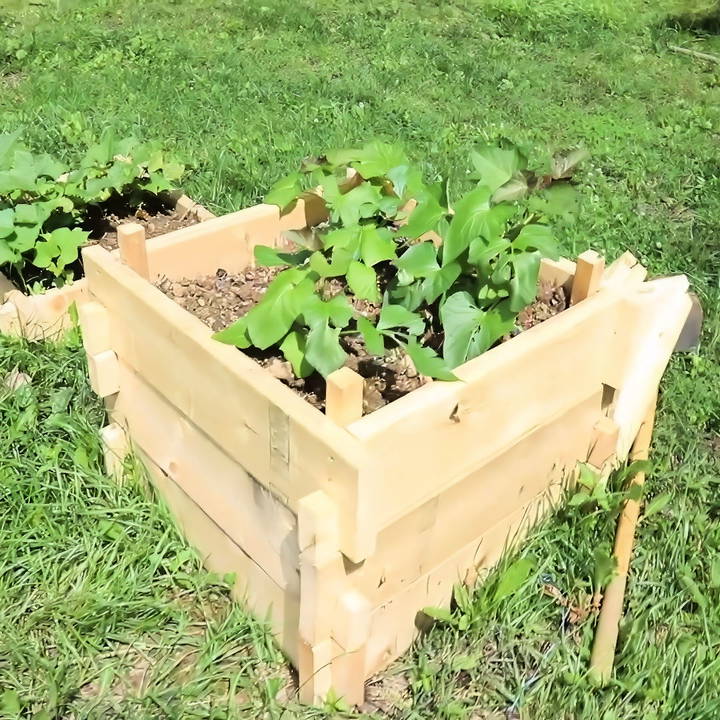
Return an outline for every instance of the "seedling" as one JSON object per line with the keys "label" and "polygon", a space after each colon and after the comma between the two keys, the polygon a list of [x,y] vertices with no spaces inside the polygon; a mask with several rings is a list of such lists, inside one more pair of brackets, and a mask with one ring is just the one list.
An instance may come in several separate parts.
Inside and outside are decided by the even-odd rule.
{"label": "seedling", "polygon": [[399,147],[374,141],[361,149],[333,151],[316,160],[305,162],[299,171],[277,182],[264,199],[287,213],[311,187],[323,196],[329,216],[328,221],[307,235],[292,234],[298,249],[285,253],[263,246],[255,247],[256,263],[267,266],[286,266],[270,284],[262,300],[234,324],[214,336],[219,340],[243,348],[279,348],[299,378],[318,370],[325,377],[346,363],[343,335],[360,334],[370,355],[381,356],[396,347],[408,354],[418,372],[439,380],[455,380],[453,369],[484,352],[505,335],[514,331],[517,314],[535,299],[541,258],[557,258],[558,248],[548,223],[551,215],[567,211],[568,184],[549,185],[568,174],[579,156],[556,165],[544,173],[529,172],[525,155],[515,147],[485,147],[472,153],[476,186],[449,207],[445,182],[428,183]]}

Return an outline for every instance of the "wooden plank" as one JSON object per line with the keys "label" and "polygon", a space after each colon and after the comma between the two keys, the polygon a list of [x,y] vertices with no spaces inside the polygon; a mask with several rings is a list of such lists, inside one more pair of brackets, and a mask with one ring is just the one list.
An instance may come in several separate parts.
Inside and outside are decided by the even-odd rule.
{"label": "wooden plank", "polygon": [[125,364],[120,363],[120,384],[122,389],[113,409],[113,415],[126,422],[134,443],[190,498],[247,554],[262,567],[278,586],[299,594],[297,523],[295,515],[254,479],[234,460],[227,455],[210,439]]}
{"label": "wooden plank", "polygon": [[111,349],[111,335],[110,318],[108,312],[99,302],[86,302],[79,308],[78,313],[82,334],[83,347],[88,355],[95,355]]}
{"label": "wooden plank", "polygon": [[626,308],[625,312],[631,320],[630,332],[622,354],[626,361],[616,395],[612,418],[619,427],[619,435],[617,447],[618,458],[626,457],[643,421],[645,412],[655,396],[659,384],[692,305],[688,290],[688,279],[684,276],[675,276],[655,280],[636,286],[624,301]]}
{"label": "wooden plank", "polygon": [[368,598],[373,605],[379,604],[439,565],[482,533],[493,527],[499,518],[511,515],[549,487],[563,486],[574,477],[576,462],[585,460],[595,424],[601,414],[602,390],[597,390],[577,405],[521,438],[509,449],[434,498],[380,532],[376,552],[350,574],[348,579],[354,588]]}
{"label": "wooden plank", "polygon": [[364,378],[348,367],[343,367],[328,375],[326,383],[326,415],[341,428],[361,418],[363,413]]}
{"label": "wooden plank", "polygon": [[[342,550],[351,558],[358,561],[370,542],[371,529],[354,521],[360,502],[358,477],[364,456],[362,449],[352,437],[237,349],[214,341],[210,329],[116,260],[101,248],[90,248],[83,251],[91,295],[107,308],[111,316],[113,348],[124,362],[138,372],[145,380],[261,483],[286,498],[291,509],[295,509],[299,498],[317,489],[325,489],[338,506],[343,518]],[[286,477],[271,467],[270,409],[275,406],[288,416],[288,437],[289,469]]]}
{"label": "wooden plank", "polygon": [[293,663],[298,664],[298,646],[299,596],[292,591],[279,587],[267,573],[255,562],[171,479],[143,453],[139,452],[139,457],[147,469],[153,484],[167,505],[189,543],[197,549],[205,566],[210,570],[219,574],[234,573],[237,577],[231,592],[235,599],[245,604],[258,618],[268,618],[273,635]]}
{"label": "wooden plank", "polygon": [[5,302],[6,296],[9,292],[17,290],[17,288],[14,283],[7,278],[7,276],[0,272],[0,306]]}
{"label": "wooden plank", "polygon": [[88,355],[87,359],[89,382],[92,389],[99,397],[104,398],[114,394],[118,392],[120,388],[119,369],[118,359],[116,353],[111,350],[109,350],[93,355]]}
{"label": "wooden plank", "polygon": [[193,278],[214,273],[221,268],[231,273],[238,273],[252,263],[254,244],[272,245],[280,235],[281,229],[278,207],[270,205],[258,205],[166,234],[153,240],[148,247],[149,270],[151,280],[163,277],[174,279]]}
{"label": "wooden plank", "polygon": [[613,460],[615,456],[619,434],[619,428],[615,422],[609,417],[603,416],[595,424],[590,442],[590,446],[587,459],[587,462],[601,470],[605,464]]}
{"label": "wooden plank", "polygon": [[577,258],[575,274],[573,279],[570,304],[574,305],[584,300],[598,291],[601,283],[604,269],[604,259],[596,252],[592,250],[586,250]]}
{"label": "wooden plank", "polygon": [[554,286],[563,287],[568,294],[571,290],[576,268],[575,262],[565,258],[560,258],[557,262],[546,258],[542,258],[538,278],[538,283],[548,283]]}
{"label": "wooden plank", "polygon": [[379,528],[386,526],[469,475],[512,446],[532,430],[580,403],[605,383],[617,387],[619,360],[614,352],[624,333],[631,331],[622,315],[626,310],[619,295],[610,291],[603,291],[584,302],[476,358],[454,371],[463,382],[428,384],[350,425],[347,429],[364,443],[368,455],[382,460],[375,470],[374,520]]}
{"label": "wooden plank", "polygon": [[474,582],[480,569],[492,568],[508,549],[517,545],[537,521],[547,513],[557,501],[559,489],[555,488],[535,498],[524,507],[495,524],[491,529],[481,534],[441,564],[414,581],[374,610],[371,618],[370,635],[366,648],[365,678],[380,671],[407,650],[424,626],[418,627],[418,613],[425,607],[431,606],[449,608],[451,600],[453,584]]}
{"label": "wooden plank", "polygon": [[146,242],[146,235],[144,227],[137,223],[125,223],[117,226],[117,234],[120,257],[123,262],[145,279],[149,279],[149,273],[148,256]]}
{"label": "wooden plank", "polygon": [[104,452],[105,473],[119,481],[123,479],[123,469],[124,461],[129,451],[129,444],[127,436],[123,428],[116,423],[111,423],[103,428],[100,432],[100,437]]}

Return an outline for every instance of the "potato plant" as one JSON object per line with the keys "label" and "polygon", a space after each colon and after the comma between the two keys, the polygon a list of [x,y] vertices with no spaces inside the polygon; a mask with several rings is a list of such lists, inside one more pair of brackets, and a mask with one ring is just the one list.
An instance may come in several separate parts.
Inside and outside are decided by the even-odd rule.
{"label": "potato plant", "polygon": [[49,271],[57,280],[64,280],[69,266],[77,260],[80,247],[87,241],[89,233],[80,228],[90,205],[101,203],[114,194],[138,200],[144,192],[158,193],[172,189],[185,172],[182,165],[165,159],[159,145],[138,143],[134,138],[118,139],[109,129],[103,135],[99,143],[89,148],[76,170],[70,168],[46,154],[33,154],[21,143],[18,132],[0,135],[0,267],[11,265],[21,278],[27,265]]}
{"label": "potato plant", "polygon": [[[333,151],[276,183],[264,200],[288,212],[307,189],[317,187],[328,209],[328,221],[308,234],[294,233],[297,249],[288,253],[260,245],[255,248],[256,262],[266,266],[288,266],[273,279],[261,301],[231,326],[215,335],[218,340],[244,348],[279,348],[299,378],[318,370],[325,377],[343,365],[347,356],[342,337],[359,333],[370,355],[381,356],[394,347],[404,350],[420,373],[442,380],[454,380],[452,369],[485,351],[514,328],[517,314],[535,299],[541,257],[557,258],[557,247],[547,218],[568,208],[568,185],[550,183],[567,175],[580,156],[560,159],[544,173],[528,172],[526,156],[516,147],[484,147],[472,153],[476,185],[449,207],[444,182],[428,183],[397,146],[374,142],[361,149]],[[330,294],[327,287],[333,278],[345,289]],[[375,312],[360,311],[357,300],[369,303]]]}

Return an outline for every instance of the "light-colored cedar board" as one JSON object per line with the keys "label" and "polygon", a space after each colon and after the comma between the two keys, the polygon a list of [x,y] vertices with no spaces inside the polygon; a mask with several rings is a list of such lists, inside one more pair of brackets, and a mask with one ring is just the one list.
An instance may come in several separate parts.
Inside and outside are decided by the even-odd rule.
{"label": "light-colored cedar board", "polygon": [[594,425],[601,416],[602,390],[598,390],[571,409],[517,440],[513,447],[384,530],[378,536],[376,552],[347,577],[349,582],[376,606],[434,568],[482,533],[495,525],[499,517],[510,516],[547,488],[564,485],[574,477],[577,462],[586,460]]}
{"label": "light-colored cedar board", "polygon": [[[343,514],[342,551],[354,560],[363,560],[372,539],[370,529],[356,523],[361,489],[358,470],[362,465],[363,452],[356,440],[237,349],[213,340],[210,329],[101,248],[95,247],[84,250],[85,267],[91,293],[110,313],[112,345],[122,361],[135,370],[152,386],[260,482],[277,494],[295,511],[298,498],[317,489],[325,490],[338,504]],[[278,445],[287,447],[284,453],[278,451]]]}
{"label": "light-colored cedar board", "polygon": [[299,583],[297,528],[296,516],[244,470],[237,462],[228,456],[174,407],[168,403],[140,377],[122,362],[120,368],[120,383],[122,390],[113,406],[112,417],[122,425],[128,427],[134,443],[166,474],[239,546],[269,575],[278,586],[299,595]]}
{"label": "light-colored cedar board", "polygon": [[149,279],[149,271],[147,246],[145,229],[141,224],[132,222],[120,224],[117,228],[118,247],[121,261],[129,266],[136,272],[143,277]]}
{"label": "light-colored cedar board", "polygon": [[571,292],[570,304],[574,305],[584,300],[593,295],[599,290],[604,272],[605,264],[605,259],[593,250],[587,250],[578,256]]}
{"label": "light-colored cedar board", "polygon": [[560,487],[556,486],[536,497],[523,508],[501,520],[486,532],[479,535],[463,548],[379,606],[375,608],[371,619],[370,636],[365,652],[365,678],[382,670],[408,649],[420,632],[416,623],[417,616],[424,607],[450,607],[453,585],[457,583],[473,584],[480,570],[492,568],[504,554],[516,546],[539,519],[555,506],[561,493]]}
{"label": "light-colored cedar board", "polygon": [[626,312],[633,318],[631,332],[622,351],[627,363],[623,370],[623,381],[616,395],[612,418],[619,427],[617,450],[618,457],[626,457],[645,417],[646,410],[656,395],[658,386],[678,338],[693,305],[688,292],[688,280],[684,275],[651,280],[637,286],[634,292],[625,297]]}
{"label": "light-colored cedar board", "polygon": [[311,201],[300,201],[293,212],[281,218],[278,207],[273,205],[261,204],[219,217],[204,223],[165,234],[148,248],[151,281],[163,277],[175,280],[213,274],[221,268],[230,273],[239,273],[254,262],[253,247],[259,244],[272,246],[280,242],[282,231],[304,228],[309,220],[316,220],[317,211]]}
{"label": "light-colored cedar board", "polygon": [[622,312],[626,309],[618,293],[604,291],[459,367],[454,373],[464,382],[456,383],[433,382],[420,388],[348,426],[348,430],[362,442],[369,456],[376,459],[375,503],[377,528],[383,528],[473,472],[493,457],[513,446],[517,439],[565,410],[575,406],[601,387],[602,381],[617,387],[619,364],[615,355],[619,337],[630,329]]}
{"label": "light-colored cedar board", "polygon": [[206,568],[219,574],[235,573],[236,579],[231,593],[236,600],[247,605],[259,618],[269,620],[273,635],[293,663],[297,663],[299,608],[299,596],[278,586],[268,574],[243,551],[185,492],[142,452],[138,450],[137,455],[145,467],[153,484],[173,515],[189,544],[197,549]]}
{"label": "light-colored cedar board", "polygon": [[[69,308],[75,303],[79,306],[87,299],[86,282],[83,278],[61,288],[52,288],[40,295],[25,295],[16,289],[4,274],[0,273],[0,334],[21,335],[30,340],[56,339],[72,327],[73,322],[68,312]],[[171,194],[171,198],[177,202],[181,199],[193,206],[191,210],[201,223],[205,220],[216,217],[202,206],[183,195]],[[11,293],[15,296],[12,300],[4,296]],[[151,246],[158,238],[153,238],[148,242]]]}

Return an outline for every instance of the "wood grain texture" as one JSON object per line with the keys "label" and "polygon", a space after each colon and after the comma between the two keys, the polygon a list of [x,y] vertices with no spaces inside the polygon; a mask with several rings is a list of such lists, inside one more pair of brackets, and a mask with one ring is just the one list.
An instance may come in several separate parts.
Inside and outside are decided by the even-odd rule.
{"label": "wood grain texture", "polygon": [[570,304],[575,305],[596,293],[600,287],[604,270],[605,262],[603,257],[593,250],[588,250],[579,255],[576,263],[576,267],[572,285]]}
{"label": "wood grain texture", "polygon": [[[359,472],[364,454],[356,440],[238,350],[213,340],[210,329],[99,247],[84,250],[87,279],[93,298],[102,303],[111,315],[113,348],[125,364],[137,372],[151,386],[262,484],[287,501],[289,508],[296,509],[298,499],[315,490],[325,490],[337,503],[343,516],[342,550],[351,558],[361,560],[372,544],[373,527],[356,522],[362,499]],[[287,416],[287,444],[278,445],[276,433],[271,434],[271,416],[276,422],[278,411]],[[279,446],[287,455],[287,462],[276,462]]]}
{"label": "wood grain texture", "polygon": [[121,261],[145,279],[149,279],[149,271],[148,256],[146,242],[146,235],[144,227],[138,223],[125,223],[117,226],[117,236]]}
{"label": "wood grain texture", "polygon": [[170,478],[142,451],[138,451],[138,455],[146,468],[151,481],[167,505],[189,543],[197,548],[204,564],[210,570],[222,575],[233,573],[237,577],[231,592],[235,599],[245,604],[260,617],[268,619],[274,636],[294,664],[298,664],[298,649],[299,596],[287,589],[281,587],[236,543]]}
{"label": "wood grain texture", "polygon": [[344,427],[361,418],[363,413],[363,402],[364,378],[348,367],[342,367],[329,375],[326,382],[326,415],[340,427]]}
{"label": "wood grain texture", "polygon": [[624,308],[620,294],[608,291],[598,294],[568,311],[560,314],[465,364],[455,371],[462,383],[431,383],[348,426],[348,430],[364,444],[369,456],[377,459],[375,496],[376,520],[379,528],[385,527],[479,469],[492,458],[507,450],[531,431],[576,405],[601,388],[603,382],[612,384],[618,379],[619,361],[615,352],[625,331]]}
{"label": "wood grain texture", "polygon": [[113,415],[126,424],[133,441],[231,539],[269,575],[278,586],[299,595],[299,579],[297,531],[296,515],[245,471],[240,465],[125,364],[120,363],[120,382],[122,390],[113,408]]}

